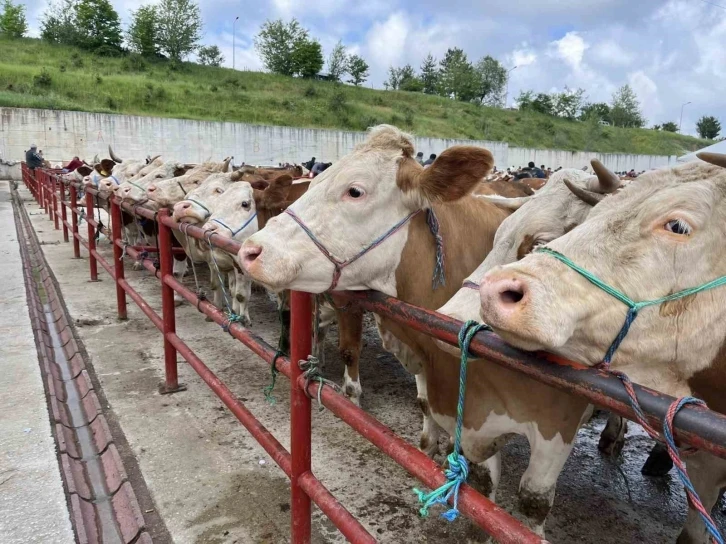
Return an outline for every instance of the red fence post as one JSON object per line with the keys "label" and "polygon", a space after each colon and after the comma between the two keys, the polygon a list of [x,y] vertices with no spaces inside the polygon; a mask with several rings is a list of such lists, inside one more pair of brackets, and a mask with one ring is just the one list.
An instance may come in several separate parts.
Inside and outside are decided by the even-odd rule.
{"label": "red fence post", "polygon": [[125,278],[123,256],[123,250],[118,244],[122,239],[121,233],[122,217],[120,208],[115,199],[116,198],[110,198],[111,212],[111,225],[113,249],[116,289],[118,318],[122,320],[127,320],[127,312],[126,295],[125,291],[119,282]]}
{"label": "red fence post", "polygon": [[159,241],[159,260],[161,276],[161,289],[164,344],[165,380],[159,387],[159,392],[163,395],[185,390],[186,386],[178,384],[177,352],[169,339],[170,335],[175,335],[175,316],[174,291],[165,281],[167,277],[173,275],[172,230],[162,221],[170,215],[168,209],[161,209],[157,216],[157,221]]}
{"label": "red fence post", "polygon": [[95,229],[91,222],[94,217],[94,209],[93,196],[90,192],[86,192],[86,220],[88,227],[88,239],[89,261],[91,281],[98,281],[97,264],[96,258],[93,254],[96,249],[95,238]]}
{"label": "red fence post", "polygon": [[74,258],[80,258],[80,243],[78,237],[79,236],[77,208],[78,196],[76,185],[71,184],[70,189],[70,194],[69,196],[71,204],[71,219],[73,242]]}
{"label": "red fence post", "polygon": [[38,188],[39,196],[39,200],[38,202],[43,211],[46,212],[46,204],[44,187],[42,181],[42,171],[37,168],[33,170],[36,184]]}
{"label": "red fence post", "polygon": [[59,231],[59,221],[58,198],[58,182],[57,178],[55,174],[49,174],[49,182],[51,183],[52,191],[53,216],[54,224],[54,229]]}
{"label": "red fence post", "polygon": [[309,544],[311,540],[311,499],[300,486],[299,479],[303,474],[311,471],[311,403],[307,393],[298,387],[298,378],[302,373],[297,362],[308,358],[312,351],[312,296],[307,293],[291,291],[291,326],[290,330],[291,352],[290,358],[292,371],[291,380],[291,465],[292,469],[291,480],[291,544]]}
{"label": "red fence post", "polygon": [[67,214],[65,194],[65,185],[61,180],[58,184],[60,196],[59,195],[61,214],[61,219],[63,234],[64,242],[68,243],[69,237],[67,223]]}

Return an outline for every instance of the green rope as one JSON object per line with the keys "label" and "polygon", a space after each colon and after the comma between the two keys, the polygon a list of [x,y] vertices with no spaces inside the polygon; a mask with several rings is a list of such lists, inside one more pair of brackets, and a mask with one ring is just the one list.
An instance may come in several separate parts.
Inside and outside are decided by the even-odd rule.
{"label": "green rope", "polygon": [[278,358],[284,356],[282,352],[278,350],[275,354],[271,362],[271,380],[269,384],[263,390],[264,395],[267,402],[271,405],[276,404],[277,400],[272,394],[274,389],[279,371],[276,367],[276,362]]}

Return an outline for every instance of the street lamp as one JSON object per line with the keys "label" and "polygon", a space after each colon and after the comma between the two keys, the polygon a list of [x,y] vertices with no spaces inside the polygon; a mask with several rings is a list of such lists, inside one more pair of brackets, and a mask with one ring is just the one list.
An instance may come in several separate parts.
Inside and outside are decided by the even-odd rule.
{"label": "street lamp", "polygon": [[239,16],[238,16],[234,19],[233,24],[233,71],[235,68],[235,64],[236,44],[236,40],[235,25],[237,21],[238,19],[239,21]]}
{"label": "street lamp", "polygon": [[681,105],[681,111],[679,125],[679,133],[681,133],[682,120],[683,114],[683,110],[685,106],[690,104],[693,103],[689,101]]}
{"label": "street lamp", "polygon": [[519,66],[514,66],[514,67],[508,70],[507,73],[507,81],[506,86],[505,101],[504,106],[506,109],[508,100],[509,78],[509,74]]}

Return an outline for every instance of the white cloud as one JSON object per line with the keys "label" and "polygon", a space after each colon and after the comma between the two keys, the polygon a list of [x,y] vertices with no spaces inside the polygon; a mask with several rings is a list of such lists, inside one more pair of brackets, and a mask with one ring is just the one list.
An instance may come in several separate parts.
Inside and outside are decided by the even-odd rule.
{"label": "white cloud", "polygon": [[589,46],[581,36],[576,32],[572,31],[567,33],[564,37],[559,40],[552,42],[554,49],[553,54],[563,60],[574,69],[579,68],[582,62],[586,50]]}

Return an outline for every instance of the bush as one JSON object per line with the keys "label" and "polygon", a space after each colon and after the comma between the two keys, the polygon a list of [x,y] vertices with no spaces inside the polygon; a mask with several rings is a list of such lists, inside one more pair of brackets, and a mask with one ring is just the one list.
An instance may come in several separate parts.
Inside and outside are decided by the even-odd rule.
{"label": "bush", "polygon": [[33,86],[41,88],[49,88],[52,83],[52,78],[49,72],[44,68],[39,72],[41,73],[33,77]]}
{"label": "bush", "polygon": [[404,116],[404,122],[406,126],[410,127],[414,124],[415,114],[413,109],[406,105],[399,109]]}
{"label": "bush", "polygon": [[66,72],[67,68],[67,66],[65,62],[61,62],[59,66],[59,71],[62,73]]}
{"label": "bush", "polygon": [[94,55],[101,57],[119,57],[123,55],[123,51],[116,47],[108,45],[102,45],[94,50]]}
{"label": "bush", "polygon": [[391,124],[395,126],[401,126],[403,123],[403,118],[397,114],[393,114],[391,117],[390,125]]}
{"label": "bush", "polygon": [[96,75],[95,82],[99,85],[103,83],[103,79],[100,75]]}
{"label": "bush", "polygon": [[312,85],[309,85],[304,91],[304,96],[310,98],[317,96],[317,92],[316,88]]}
{"label": "bush", "polygon": [[134,55],[124,58],[121,64],[121,70],[125,72],[145,72],[148,68],[146,61],[139,55]]}
{"label": "bush", "polygon": [[347,98],[344,92],[339,90],[334,93],[331,97],[329,101],[329,106],[331,110],[337,112],[341,111],[345,109],[347,105]]}
{"label": "bush", "polygon": [[381,106],[383,106],[385,102],[384,101],[383,97],[379,96],[375,96],[372,101],[374,105]]}
{"label": "bush", "polygon": [[83,59],[77,52],[75,52],[71,54],[71,63],[75,68],[79,68],[83,67],[84,64]]}
{"label": "bush", "polygon": [[108,108],[114,110],[118,109],[118,105],[116,101],[112,96],[108,95],[106,97],[106,104]]}
{"label": "bush", "polygon": [[218,91],[218,87],[216,85],[212,85],[210,88],[211,93],[212,92],[216,92]]}

